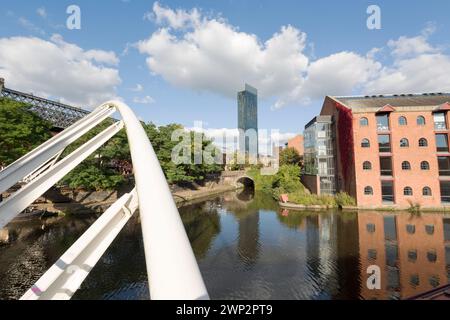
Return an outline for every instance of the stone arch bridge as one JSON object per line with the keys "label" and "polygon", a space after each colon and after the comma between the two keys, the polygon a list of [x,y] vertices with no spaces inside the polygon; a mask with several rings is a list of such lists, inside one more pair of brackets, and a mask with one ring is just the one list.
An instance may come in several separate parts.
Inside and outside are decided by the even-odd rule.
{"label": "stone arch bridge", "polygon": [[242,170],[243,171],[226,171],[222,172],[221,178],[222,178],[224,184],[232,185],[240,188],[245,187],[249,187],[254,188],[254,182],[253,178],[248,175],[246,171]]}

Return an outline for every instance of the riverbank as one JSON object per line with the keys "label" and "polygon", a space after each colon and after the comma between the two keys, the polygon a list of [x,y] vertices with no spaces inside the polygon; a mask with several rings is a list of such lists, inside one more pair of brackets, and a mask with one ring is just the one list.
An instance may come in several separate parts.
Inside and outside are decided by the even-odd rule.
{"label": "riverbank", "polygon": [[[133,185],[126,185],[116,191],[91,191],[77,190],[66,188],[53,188],[41,197],[15,219],[20,220],[44,216],[71,215],[81,215],[93,213],[102,213],[108,208],[124,194],[132,191]],[[178,208],[197,201],[201,201],[210,197],[239,189],[234,185],[215,183],[207,183],[204,185],[194,185],[187,187],[171,186],[171,193]]]}
{"label": "riverbank", "polygon": [[[345,211],[362,212],[360,211],[372,212],[376,211],[383,212],[403,212],[434,213],[450,213],[450,207],[440,207],[436,208],[432,207],[428,208],[401,208],[388,206],[375,208],[371,208],[354,206],[340,206],[339,209]],[[337,209],[339,208],[335,206],[319,205],[305,205],[297,204],[290,202],[285,203],[280,201],[279,206],[284,209],[295,210],[299,211],[312,210],[324,211],[332,209]]]}

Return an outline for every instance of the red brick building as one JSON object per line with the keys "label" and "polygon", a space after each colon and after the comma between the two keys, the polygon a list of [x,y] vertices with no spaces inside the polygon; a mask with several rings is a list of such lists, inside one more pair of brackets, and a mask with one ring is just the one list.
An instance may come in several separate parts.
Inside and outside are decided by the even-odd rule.
{"label": "red brick building", "polygon": [[298,152],[301,157],[303,157],[304,153],[304,140],[303,135],[298,135],[288,140],[287,145],[288,148],[293,148]]}
{"label": "red brick building", "polygon": [[334,148],[336,191],[344,191],[353,196],[361,207],[385,207],[408,208],[413,205],[424,207],[438,207],[450,205],[450,173],[449,126],[450,94],[434,93],[428,94],[352,97],[326,97],[320,116],[332,116],[332,137]]}

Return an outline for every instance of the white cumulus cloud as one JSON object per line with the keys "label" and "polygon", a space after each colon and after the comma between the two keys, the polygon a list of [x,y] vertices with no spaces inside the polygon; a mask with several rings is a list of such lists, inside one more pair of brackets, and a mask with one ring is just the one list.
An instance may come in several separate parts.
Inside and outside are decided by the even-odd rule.
{"label": "white cumulus cloud", "polygon": [[[374,48],[365,53],[358,53],[350,50],[333,53],[327,56],[311,59],[306,52],[312,45],[307,43],[307,35],[292,25],[282,27],[267,40],[263,41],[253,34],[243,32],[220,17],[205,16],[196,8],[189,10],[167,8],[156,2],[153,6],[153,11],[147,15],[160,27],[146,39],[139,41],[136,45],[140,53],[146,56],[147,67],[152,74],[160,76],[172,85],[200,92],[207,91],[235,98],[237,91],[242,90],[244,83],[248,83],[258,88],[262,98],[274,97],[276,101],[273,107],[279,108],[289,104],[304,105],[322,98],[326,95],[350,95],[354,94],[435,91],[443,91],[450,86],[450,57],[440,49],[430,44],[429,38],[437,29],[431,23],[416,37],[403,36],[388,42],[385,47]],[[382,63],[375,58],[379,52],[391,54],[392,61]]]}
{"label": "white cumulus cloud", "polygon": [[68,43],[59,35],[53,35],[50,41],[34,37],[22,37],[0,38],[0,77],[5,78],[8,87],[46,97],[60,98],[62,102],[84,107],[94,107],[103,102],[116,97],[116,88],[121,82],[118,70],[107,65],[117,65],[119,60],[114,53],[101,50],[85,50],[74,44]]}

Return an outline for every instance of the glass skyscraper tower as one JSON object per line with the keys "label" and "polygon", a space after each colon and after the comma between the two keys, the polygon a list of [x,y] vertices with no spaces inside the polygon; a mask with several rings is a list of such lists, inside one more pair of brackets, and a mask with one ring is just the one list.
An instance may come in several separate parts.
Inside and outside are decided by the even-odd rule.
{"label": "glass skyscraper tower", "polygon": [[258,107],[257,96],[257,89],[247,84],[246,83],[244,91],[238,93],[238,118],[239,140],[239,152],[242,154],[258,157],[258,120],[257,111]]}

